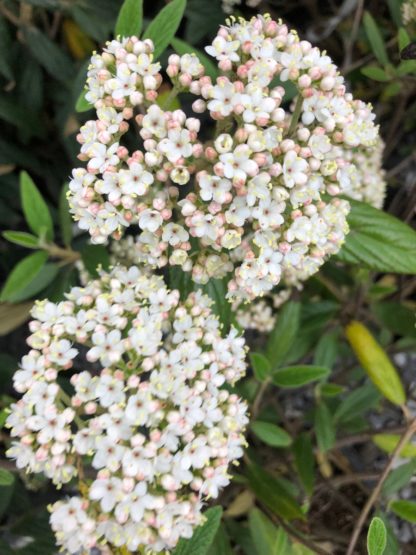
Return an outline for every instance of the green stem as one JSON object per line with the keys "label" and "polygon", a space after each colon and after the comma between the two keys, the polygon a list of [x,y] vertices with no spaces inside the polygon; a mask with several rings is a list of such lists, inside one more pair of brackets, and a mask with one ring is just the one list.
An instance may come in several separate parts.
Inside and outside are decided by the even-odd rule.
{"label": "green stem", "polygon": [[290,137],[294,132],[298,123],[300,116],[302,108],[303,102],[303,97],[299,94],[297,98],[295,106],[290,123],[290,125],[288,131],[288,136]]}
{"label": "green stem", "polygon": [[173,101],[177,96],[179,92],[178,88],[175,85],[170,92],[162,108],[164,110],[168,110]]}

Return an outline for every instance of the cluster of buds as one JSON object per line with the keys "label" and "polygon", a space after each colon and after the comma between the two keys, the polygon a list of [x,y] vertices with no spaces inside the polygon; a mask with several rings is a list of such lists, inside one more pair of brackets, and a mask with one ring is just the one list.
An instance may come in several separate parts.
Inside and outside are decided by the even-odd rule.
{"label": "cluster of buds", "polygon": [[[174,85],[163,109],[156,102],[161,82],[160,65],[152,59],[153,43],[133,37],[108,43],[103,53],[94,55],[88,74],[86,98],[96,107],[98,120],[86,122],[80,131],[81,159],[87,162],[86,169],[74,169],[69,196],[71,210],[81,228],[89,230],[93,243],[104,243],[111,236],[119,240],[127,226],[135,225],[139,227],[138,244],[141,262],[158,269],[168,264],[181,266],[196,283],[205,283],[211,278],[229,277],[229,299],[251,300],[268,293],[283,279],[287,284],[297,284],[316,272],[328,256],[338,251],[348,230],[346,219],[350,206],[341,196],[356,188],[353,177],[356,151],[373,150],[378,143],[378,132],[370,106],[352,98],[330,57],[269,16],[258,16],[249,21],[231,19],[228,27],[221,27],[207,53],[216,58],[219,74],[215,81],[204,74],[204,68],[195,54],[171,55],[166,72]],[[199,96],[192,105],[194,117],[189,117],[181,110],[169,111],[171,98],[182,91]],[[137,127],[140,137],[138,150],[131,152],[119,142],[131,123]],[[200,114],[205,112],[215,124],[200,132]],[[298,94],[288,103],[283,85],[288,81]]]}
{"label": "cluster of buds", "polygon": [[[51,523],[59,544],[71,554],[97,546],[125,547],[132,552],[158,552],[173,548],[181,537],[188,538],[201,522],[204,499],[217,497],[221,488],[229,483],[229,466],[242,456],[245,441],[243,434],[247,421],[245,403],[227,389],[245,373],[245,344],[234,328],[222,337],[219,321],[210,310],[211,300],[198,292],[181,302],[177,291],[169,291],[160,276],[145,274],[136,267],[116,267],[85,286],[73,288],[59,304],[41,300],[33,307],[28,342],[31,348],[14,377],[15,389],[24,396],[12,406],[7,425],[11,428],[12,444],[7,454],[16,460],[17,467],[33,473],[43,473],[58,486],[79,479],[79,496],[59,501],[51,507]],[[71,388],[62,389],[60,379],[65,373],[70,375]]]}

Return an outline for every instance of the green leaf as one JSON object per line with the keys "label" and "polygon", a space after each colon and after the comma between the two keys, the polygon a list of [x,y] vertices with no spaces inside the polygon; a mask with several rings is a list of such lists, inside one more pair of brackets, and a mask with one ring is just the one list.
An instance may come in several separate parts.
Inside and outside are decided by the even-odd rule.
{"label": "green leaf", "polygon": [[110,263],[110,259],[109,254],[105,247],[101,245],[86,245],[81,251],[81,257],[86,269],[90,274],[94,278],[98,276],[98,271],[96,270],[100,267],[105,270],[109,268]]}
{"label": "green leaf", "polygon": [[365,76],[376,81],[385,82],[389,81],[390,80],[390,76],[381,68],[376,66],[368,66],[366,67],[361,69],[361,73]]}
{"label": "green leaf", "polygon": [[307,365],[301,365],[297,366],[291,366],[272,371],[272,380],[274,384],[280,387],[291,388],[301,387],[314,381],[327,377],[330,372],[329,368],[319,366]]}
{"label": "green leaf", "polygon": [[383,555],[386,547],[387,541],[387,533],[386,528],[383,521],[378,517],[374,517],[371,522],[368,532],[367,539],[367,545],[368,555]]}
{"label": "green leaf", "polygon": [[73,221],[70,214],[69,210],[69,206],[67,197],[67,193],[69,186],[67,184],[62,187],[59,200],[59,221],[61,232],[62,238],[65,245],[68,246],[71,244],[72,234],[72,229]]}
{"label": "green leaf", "polygon": [[6,281],[1,292],[0,299],[2,301],[8,301],[12,299],[14,295],[26,287],[37,275],[40,272],[48,257],[48,254],[44,252],[36,252],[22,259],[13,269]]}
{"label": "green leaf", "polygon": [[15,478],[13,474],[7,470],[0,468],[0,517],[4,514],[8,507],[10,502],[14,487]]}
{"label": "green leaf", "polygon": [[249,355],[251,366],[253,370],[255,377],[260,381],[264,381],[270,374],[271,370],[271,366],[269,361],[263,354],[254,352],[250,352]]}
{"label": "green leaf", "polygon": [[333,416],[325,403],[321,401],[315,411],[315,430],[317,439],[318,447],[321,452],[325,452],[332,448],[334,444],[336,435],[335,433],[334,420]]}
{"label": "green leaf", "polygon": [[382,489],[382,494],[387,497],[390,496],[398,491],[408,485],[416,471],[416,461],[411,461],[401,465],[396,468],[390,473],[385,482]]}
{"label": "green leaf", "polygon": [[375,20],[369,12],[365,11],[363,18],[363,22],[365,31],[372,50],[375,56],[382,65],[387,65],[389,61],[383,38]]}
{"label": "green leaf", "polygon": [[402,27],[400,27],[398,31],[398,38],[399,52],[405,48],[411,41],[410,37],[406,30]]}
{"label": "green leaf", "polygon": [[348,218],[351,232],[347,235],[345,244],[337,256],[340,260],[382,272],[388,272],[410,274],[416,274],[416,232],[409,226],[393,216],[364,203],[349,199],[352,208]]}
{"label": "green leaf", "polygon": [[225,329],[228,330],[230,326],[232,313],[231,307],[231,303],[227,300],[226,295],[228,290],[227,285],[227,278],[221,279],[211,279],[205,284],[202,287],[203,292],[209,296],[214,302],[212,307],[213,311],[219,318]]}
{"label": "green leaf", "polygon": [[343,399],[336,410],[334,416],[334,422],[346,422],[371,409],[377,404],[381,397],[379,393],[371,383],[368,383],[354,390]]}
{"label": "green leaf", "polygon": [[186,0],[172,0],[163,8],[151,22],[147,28],[143,37],[144,39],[149,38],[153,41],[155,47],[154,54],[154,59],[157,60],[171,42],[181,22],[186,5]]}
{"label": "green leaf", "polygon": [[399,544],[391,525],[386,515],[380,511],[377,511],[375,516],[378,516],[383,522],[386,528],[387,534],[387,542],[386,546],[385,555],[397,555],[401,552]]}
{"label": "green leaf", "polygon": [[45,263],[36,276],[32,279],[30,283],[21,290],[12,295],[8,300],[12,302],[18,302],[35,297],[40,292],[53,282],[57,275],[59,270],[59,265],[52,263]]}
{"label": "green leaf", "polygon": [[259,554],[270,555],[282,555],[286,553],[289,546],[289,540],[287,535],[281,528],[277,528],[263,512],[256,508],[253,508],[249,514],[249,527],[256,549]]}
{"label": "green leaf", "polygon": [[[372,437],[374,443],[381,449],[386,452],[390,454],[394,451],[397,445],[400,440],[400,436],[395,434],[377,434]],[[416,458],[416,445],[410,442],[403,447],[399,454],[402,458]]]}
{"label": "green leaf", "polygon": [[73,76],[73,66],[71,60],[68,55],[43,33],[33,26],[23,26],[22,31],[25,39],[25,43],[36,60],[45,68],[47,72],[59,81],[69,81]]}
{"label": "green leaf", "polygon": [[312,442],[309,434],[305,433],[301,433],[295,440],[292,449],[294,456],[295,467],[305,491],[309,497],[312,495],[315,478],[315,462]]}
{"label": "green leaf", "polygon": [[206,520],[204,524],[196,528],[192,537],[188,540],[181,539],[173,553],[173,555],[206,555],[215,537],[220,525],[222,513],[222,508],[218,505],[207,510],[204,514]]}
{"label": "green leaf", "polygon": [[29,175],[24,170],[20,174],[20,191],[22,206],[26,221],[31,229],[36,235],[41,236],[45,234],[48,239],[53,239],[53,224],[49,209],[46,203],[42,197],[38,189]]}
{"label": "green leaf", "polygon": [[[33,303],[29,302],[24,303],[14,304],[4,303],[0,303],[0,336],[6,335],[28,320]],[[4,373],[4,365],[2,365],[3,371]]]}
{"label": "green leaf", "polygon": [[274,328],[270,334],[267,345],[266,355],[271,364],[272,368],[275,368],[284,361],[297,335],[299,327],[301,304],[294,301],[286,303],[281,310]]}
{"label": "green leaf", "polygon": [[293,496],[289,493],[286,485],[283,485],[282,481],[270,474],[252,462],[247,469],[247,474],[252,491],[256,494],[257,498],[263,503],[272,511],[286,520],[300,519],[304,520],[305,518],[301,508]]}
{"label": "green leaf", "polygon": [[170,289],[177,289],[180,293],[181,300],[185,300],[189,294],[193,291],[194,287],[194,283],[192,279],[191,273],[183,271],[181,267],[177,265],[173,265],[168,267],[169,285]]}
{"label": "green leaf", "polygon": [[372,310],[379,322],[380,323],[392,332],[403,336],[416,337],[416,318],[415,311],[398,302],[388,301],[372,304]]}
{"label": "green leaf", "polygon": [[290,435],[282,428],[274,424],[266,422],[256,421],[251,424],[251,428],[255,435],[265,443],[270,446],[275,447],[286,447],[292,444],[292,439]]}
{"label": "green leaf", "polygon": [[2,233],[5,239],[13,243],[27,248],[34,249],[39,249],[39,238],[29,233],[9,230]]}
{"label": "green leaf", "polygon": [[85,112],[90,110],[94,107],[93,106],[85,97],[87,90],[82,90],[76,102],[75,107],[76,112],[80,113]]}
{"label": "green leaf", "polygon": [[219,74],[218,68],[214,62],[206,55],[202,52],[186,42],[176,37],[172,39],[171,44],[177,54],[181,56],[188,53],[192,53],[196,54],[201,63],[205,69],[205,74],[209,76],[214,82]]}
{"label": "green leaf", "polygon": [[215,537],[211,545],[207,555],[233,555],[233,552],[228,535],[223,525],[220,524],[219,528]]}
{"label": "green leaf", "polygon": [[338,341],[339,334],[338,330],[332,330],[334,331],[327,332],[320,338],[316,347],[313,361],[314,365],[321,366],[328,368],[332,368],[338,356],[339,352],[339,339]]}
{"label": "green leaf", "polygon": [[325,397],[335,397],[337,396],[345,390],[345,387],[341,386],[337,384],[329,383],[323,383],[319,385],[319,390],[321,395]]}
{"label": "green leaf", "polygon": [[397,515],[402,518],[412,523],[416,523],[416,502],[407,500],[394,500],[389,505],[389,509]]}
{"label": "green leaf", "polygon": [[123,4],[121,7],[115,26],[115,35],[123,37],[138,36],[140,35],[142,29],[143,17],[143,0],[124,0]]}

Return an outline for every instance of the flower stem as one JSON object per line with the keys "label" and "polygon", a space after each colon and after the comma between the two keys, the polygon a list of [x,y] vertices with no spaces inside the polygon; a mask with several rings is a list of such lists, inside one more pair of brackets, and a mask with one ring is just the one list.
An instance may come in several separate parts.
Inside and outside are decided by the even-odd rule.
{"label": "flower stem", "polygon": [[300,116],[302,108],[303,102],[303,98],[301,94],[298,94],[294,110],[291,118],[290,125],[288,131],[288,136],[291,136],[294,132],[298,123]]}

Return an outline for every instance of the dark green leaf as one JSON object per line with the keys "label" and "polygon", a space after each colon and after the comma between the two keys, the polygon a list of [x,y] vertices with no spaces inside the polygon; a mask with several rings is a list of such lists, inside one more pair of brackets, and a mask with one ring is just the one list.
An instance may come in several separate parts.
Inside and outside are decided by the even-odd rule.
{"label": "dark green leaf", "polygon": [[292,439],[288,433],[282,428],[272,423],[259,421],[256,421],[251,424],[251,428],[255,435],[265,443],[270,446],[277,447],[286,447],[292,444]]}
{"label": "dark green leaf", "polygon": [[297,519],[304,519],[304,515],[301,508],[295,499],[287,492],[287,487],[283,485],[279,479],[273,476],[264,470],[259,466],[254,464],[250,464],[247,469],[247,474],[251,488],[259,500],[263,503],[272,511],[283,518],[288,520]]}
{"label": "dark green leaf", "polygon": [[13,488],[15,479],[13,474],[7,470],[0,468],[0,517],[2,517],[8,507],[13,492]]}
{"label": "dark green leaf", "polygon": [[315,462],[312,442],[308,433],[301,433],[295,440],[292,450],[293,450],[295,466],[302,484],[308,496],[311,496],[313,490],[315,478]]}
{"label": "dark green leaf", "polygon": [[140,35],[142,29],[143,19],[143,0],[124,0],[118,16],[115,28],[115,35],[123,37],[138,36]]}
{"label": "dark green leaf", "polygon": [[380,323],[392,332],[403,336],[416,337],[416,316],[414,310],[411,309],[397,302],[389,301],[376,303],[372,307],[373,312]]}
{"label": "dark green leaf", "polygon": [[82,249],[81,254],[82,260],[87,270],[93,278],[97,277],[98,275],[97,269],[100,267],[105,270],[109,268],[110,263],[110,259],[109,254],[105,247],[101,245],[87,245]]}
{"label": "dark green leaf", "polygon": [[402,26],[398,31],[398,40],[399,52],[409,45],[411,41],[410,37],[406,30]]}
{"label": "dark green leaf", "polygon": [[299,327],[301,305],[298,302],[292,301],[286,303],[281,309],[276,323],[269,337],[267,344],[267,357],[271,364],[272,368],[275,368],[283,362],[291,347],[296,337]]}
{"label": "dark green leaf", "polygon": [[228,535],[223,525],[220,526],[207,554],[208,555],[233,555],[233,552]]}
{"label": "dark green leaf", "polygon": [[208,56],[188,43],[177,38],[172,38],[171,44],[175,51],[181,56],[188,53],[192,53],[196,54],[205,69],[205,74],[209,76],[214,81],[218,77],[219,73],[218,67],[216,65]]}
{"label": "dark green leaf", "polygon": [[29,233],[10,230],[3,232],[3,236],[9,241],[18,245],[33,249],[39,249],[39,238]]}
{"label": "dark green leaf", "polygon": [[416,232],[409,226],[393,216],[364,203],[348,199],[352,207],[348,220],[351,229],[346,238],[346,242],[337,257],[346,262],[363,266],[377,271],[410,274],[416,274]]}
{"label": "dark green leaf", "polygon": [[394,500],[389,505],[389,509],[397,515],[402,518],[412,523],[416,523],[416,502],[407,500]]}
{"label": "dark green leaf", "polygon": [[383,555],[386,547],[387,541],[387,533],[386,528],[383,521],[378,517],[374,517],[371,522],[368,532],[367,539],[367,545],[368,555]]}
{"label": "dark green leaf", "polygon": [[68,184],[67,184],[62,187],[59,200],[59,220],[61,231],[62,238],[65,245],[68,246],[71,244],[72,234],[72,228],[73,222],[69,210],[69,206],[67,198]]}
{"label": "dark green leaf", "polygon": [[36,28],[32,26],[23,29],[26,44],[35,59],[45,68],[47,72],[59,81],[69,81],[73,76],[73,67],[70,58],[52,41],[43,33]]}
{"label": "dark green leaf", "polygon": [[321,452],[325,452],[334,446],[335,438],[335,434],[334,419],[326,404],[321,401],[315,411],[315,430],[317,439],[318,447]]}
{"label": "dark green leaf", "polygon": [[327,377],[330,372],[329,368],[319,366],[307,365],[301,365],[297,366],[291,366],[272,371],[272,380],[274,384],[280,387],[293,388],[300,387],[317,380]]}
{"label": "dark green leaf", "polygon": [[371,409],[377,404],[381,397],[379,393],[371,383],[368,383],[354,390],[343,399],[335,412],[334,417],[334,422],[346,422],[360,414]]}
{"label": "dark green leaf", "polygon": [[207,519],[204,524],[196,528],[192,537],[188,540],[181,539],[173,553],[176,555],[206,555],[215,537],[220,525],[222,513],[222,508],[218,505],[207,510],[204,515]]}
{"label": "dark green leaf", "polygon": [[270,374],[271,370],[271,366],[269,361],[264,355],[260,353],[250,352],[249,355],[251,366],[253,370],[255,377],[260,381],[264,381]]}
{"label": "dark green leaf", "polygon": [[0,51],[3,53],[0,57],[0,74],[11,82],[13,80],[12,61],[10,57],[12,45],[12,36],[10,32],[9,27],[4,17],[0,15]]}
{"label": "dark green leaf", "polygon": [[225,329],[228,330],[231,322],[231,303],[227,300],[226,295],[228,290],[227,287],[227,282],[226,277],[222,279],[210,279],[206,285],[205,283],[202,287],[203,292],[209,296],[214,302],[212,307],[213,311],[219,318]]}
{"label": "dark green leaf", "polygon": [[180,293],[181,299],[185,300],[189,294],[193,291],[194,287],[194,283],[190,272],[184,272],[181,267],[176,265],[173,265],[168,268],[169,281],[169,285],[170,289],[177,289]]}
{"label": "dark green leaf", "polygon": [[35,296],[53,282],[57,275],[59,270],[58,265],[53,263],[45,263],[36,276],[32,279],[30,283],[22,289],[7,299],[12,302],[20,302]]}
{"label": "dark green leaf", "polygon": [[39,236],[45,235],[49,239],[53,239],[53,224],[49,209],[46,203],[42,197],[38,189],[29,175],[24,170],[20,174],[20,190],[22,206],[26,221],[33,232]]}
{"label": "dark green leaf", "polygon": [[387,65],[389,61],[383,38],[375,20],[369,12],[365,11],[363,18],[363,22],[365,31],[372,50],[375,56],[382,65]]}
{"label": "dark green leaf", "polygon": [[145,32],[143,38],[150,38],[154,43],[155,48],[154,53],[154,59],[158,59],[163,52],[171,42],[181,22],[186,5],[186,0],[173,0],[164,7],[150,23]]}
{"label": "dark green leaf", "polygon": [[2,301],[9,301],[19,292],[27,286],[40,272],[48,257],[47,253],[43,252],[35,252],[22,260],[15,266],[6,281],[1,292],[0,299]]}

